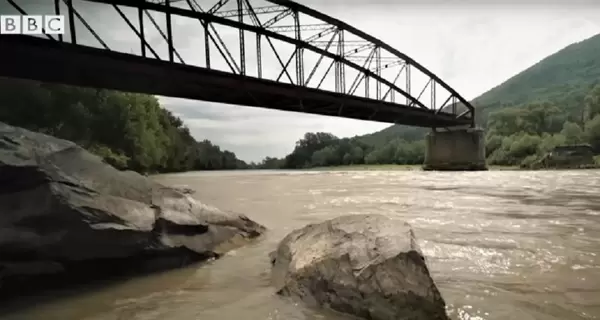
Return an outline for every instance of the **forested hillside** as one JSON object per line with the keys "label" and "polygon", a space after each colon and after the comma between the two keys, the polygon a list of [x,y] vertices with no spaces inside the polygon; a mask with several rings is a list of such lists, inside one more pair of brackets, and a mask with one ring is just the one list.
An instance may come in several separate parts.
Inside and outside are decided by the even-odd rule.
{"label": "forested hillside", "polygon": [[572,122],[580,120],[583,113],[584,98],[593,86],[600,83],[600,34],[583,41],[572,44],[540,61],[536,64],[476,98],[473,102],[476,107],[492,110],[497,109],[503,106],[512,106],[535,102],[551,102],[570,114]]}
{"label": "forested hillside", "polygon": [[211,170],[247,168],[246,164],[237,158],[234,153],[222,150],[207,140],[198,142],[192,136],[181,120],[162,107],[154,96],[85,88],[13,79],[0,78],[0,121],[25,128],[73,141],[92,152],[101,156],[109,163],[121,169],[130,169],[142,172],[172,172],[194,170]]}
{"label": "forested hillside", "polygon": [[[518,165],[532,162],[557,145],[584,143],[590,143],[600,154],[600,34],[583,41],[570,45],[555,53],[473,100],[478,112],[478,123],[486,129],[488,163],[500,165]],[[295,168],[360,163],[386,164],[391,163],[406,164],[423,163],[424,137],[429,129],[394,125],[376,133],[350,139],[338,139],[329,135],[327,144],[318,139],[309,139],[313,134],[307,134],[298,143],[292,154],[278,161],[270,160],[269,165],[277,164],[287,168]],[[354,157],[359,153],[356,148],[350,153],[345,152],[347,144],[361,148],[363,157]],[[317,141],[308,148],[305,141]],[[327,137],[326,133],[320,133],[320,137]]]}

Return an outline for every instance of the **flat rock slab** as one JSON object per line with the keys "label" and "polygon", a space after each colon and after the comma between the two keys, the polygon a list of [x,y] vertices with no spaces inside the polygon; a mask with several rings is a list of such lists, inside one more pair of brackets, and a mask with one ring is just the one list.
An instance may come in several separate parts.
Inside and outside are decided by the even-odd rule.
{"label": "flat rock slab", "polygon": [[291,233],[282,240],[275,252],[271,253],[272,271],[272,282],[279,294],[299,298],[311,306],[326,307],[339,312],[373,320],[389,320],[404,319],[417,320],[448,319],[445,309],[445,303],[432,278],[410,225],[400,220],[380,215],[346,215],[317,224],[312,224]]}

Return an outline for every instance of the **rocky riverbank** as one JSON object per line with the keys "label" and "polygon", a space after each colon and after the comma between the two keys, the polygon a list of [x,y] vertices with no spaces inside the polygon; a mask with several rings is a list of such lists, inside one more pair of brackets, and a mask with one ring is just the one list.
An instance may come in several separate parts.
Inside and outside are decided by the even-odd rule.
{"label": "rocky riverbank", "polygon": [[78,281],[106,274],[129,272],[142,272],[166,269],[221,256],[231,249],[242,245],[264,233],[266,228],[243,215],[225,212],[197,201],[185,192],[164,186],[134,172],[117,170],[72,142],[0,123],[0,296],[14,296],[14,290],[31,289],[74,279]]}

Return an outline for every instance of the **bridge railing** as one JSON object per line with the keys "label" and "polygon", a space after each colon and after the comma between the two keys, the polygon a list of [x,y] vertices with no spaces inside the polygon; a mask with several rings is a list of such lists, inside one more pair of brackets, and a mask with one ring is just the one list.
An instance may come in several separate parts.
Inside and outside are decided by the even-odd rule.
{"label": "bridge railing", "polygon": [[414,60],[381,41],[345,23],[292,1],[282,0],[213,0],[209,3],[192,0],[48,0],[43,3],[25,5],[25,1],[8,0],[16,14],[64,14],[66,18],[66,33],[62,36],[47,35],[49,39],[128,53],[150,58],[223,71],[241,75],[313,88],[431,111],[436,114],[451,114],[457,119],[474,119],[474,110],[470,103],[437,76]]}

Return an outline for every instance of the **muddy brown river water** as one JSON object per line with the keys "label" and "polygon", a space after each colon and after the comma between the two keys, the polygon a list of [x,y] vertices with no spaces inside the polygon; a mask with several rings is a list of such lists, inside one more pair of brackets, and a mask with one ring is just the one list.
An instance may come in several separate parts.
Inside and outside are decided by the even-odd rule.
{"label": "muddy brown river water", "polygon": [[295,228],[343,214],[377,213],[402,217],[413,225],[434,277],[448,305],[449,312],[454,319],[525,320],[542,319],[555,320],[600,319],[600,171],[555,171],[551,172],[499,171],[459,173],[445,173],[410,171],[296,172],[238,172],[191,173],[156,176],[157,180],[170,185],[185,185],[196,190],[196,198],[223,209],[244,213],[271,229],[263,241],[237,250],[221,259],[203,266],[195,266],[150,276],[134,278],[94,289],[51,293],[57,298],[1,315],[2,320],[30,319],[51,320],[197,320],[302,320],[307,319],[338,320],[346,317],[310,310],[274,295],[269,285],[268,254],[285,235]]}

